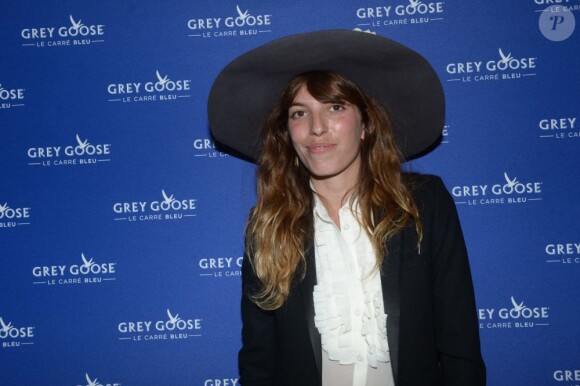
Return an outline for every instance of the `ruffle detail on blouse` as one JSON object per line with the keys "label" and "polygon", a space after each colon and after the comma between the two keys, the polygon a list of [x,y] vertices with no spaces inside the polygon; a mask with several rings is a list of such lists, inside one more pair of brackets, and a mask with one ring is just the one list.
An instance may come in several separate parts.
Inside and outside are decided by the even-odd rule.
{"label": "ruffle detail on blouse", "polygon": [[[386,331],[387,316],[383,311],[382,291],[378,270],[374,270],[374,254],[371,242],[364,231],[360,227],[358,236],[364,239],[357,241],[355,248],[358,270],[350,266],[348,259],[351,253],[343,253],[334,223],[321,219],[315,214],[316,271],[318,284],[314,286],[313,298],[315,313],[315,325],[321,335],[322,348],[328,353],[329,359],[346,365],[356,363],[361,350],[356,348],[356,340],[362,338],[366,341],[368,365],[377,368],[380,361],[385,363],[390,361]],[[349,291],[353,280],[361,280],[364,304],[359,317],[352,311],[357,306],[352,303]],[[353,318],[362,318],[362,331],[353,331]]]}

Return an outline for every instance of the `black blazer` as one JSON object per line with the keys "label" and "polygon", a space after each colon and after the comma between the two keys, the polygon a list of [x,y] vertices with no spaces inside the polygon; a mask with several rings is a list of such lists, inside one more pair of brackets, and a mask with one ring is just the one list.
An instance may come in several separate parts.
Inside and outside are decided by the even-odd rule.
{"label": "black blazer", "polygon": [[[473,288],[465,244],[453,200],[437,176],[410,176],[413,193],[422,220],[423,236],[419,252],[414,224],[410,224],[389,242],[382,268],[381,280],[387,323],[387,333],[393,374],[396,386],[426,386],[437,385],[476,386],[485,385],[485,366],[481,355]],[[268,385],[321,386],[321,339],[314,323],[313,289],[316,279],[313,247],[307,249],[306,277],[292,287],[289,297],[283,306],[272,312],[263,311],[250,301],[247,294],[260,285],[246,256],[242,268],[243,294],[241,308],[243,325],[242,334],[242,348],[239,353],[240,381],[242,385]]]}

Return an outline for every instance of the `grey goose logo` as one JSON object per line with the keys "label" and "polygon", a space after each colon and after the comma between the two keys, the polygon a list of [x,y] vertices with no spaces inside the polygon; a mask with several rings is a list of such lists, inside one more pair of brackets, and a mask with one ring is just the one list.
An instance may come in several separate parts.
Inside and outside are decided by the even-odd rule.
{"label": "grey goose logo", "polygon": [[71,15],[69,15],[70,25],[50,26],[27,28],[21,30],[20,35],[23,40],[22,46],[26,46],[42,48],[55,47],[80,46],[84,46],[104,42],[105,28],[105,24],[84,24],[80,18],[77,20]]}
{"label": "grey goose logo", "polygon": [[369,7],[360,7],[356,9],[356,16],[359,21],[357,27],[368,28],[376,28],[394,26],[423,24],[443,20],[444,8],[445,2],[425,2],[418,0],[410,0],[397,5],[389,5]]}
{"label": "grey goose logo", "polygon": [[15,228],[21,226],[30,225],[31,213],[31,207],[12,207],[6,202],[2,203],[4,204],[0,204],[0,229]]}
{"label": "grey goose logo", "polygon": [[254,36],[261,33],[271,33],[272,18],[272,14],[254,14],[248,9],[242,11],[239,5],[236,5],[236,15],[229,16],[207,17],[200,18],[200,17],[189,19],[187,23],[187,27],[190,31],[189,37],[215,38],[246,36]]}
{"label": "grey goose logo", "polygon": [[505,53],[501,46],[498,50],[498,57],[492,59],[460,62],[452,62],[447,64],[445,70],[449,76],[447,82],[460,81],[466,83],[473,82],[510,80],[523,78],[531,76],[536,76],[536,70],[538,62],[538,57],[514,57],[511,52]]}
{"label": "grey goose logo", "polygon": [[538,128],[540,129],[540,138],[545,138],[564,139],[575,140],[580,139],[580,128],[576,125],[577,117],[562,117],[558,118],[549,118],[541,119],[538,124]]}
{"label": "grey goose logo", "polygon": [[107,85],[107,92],[109,96],[108,102],[134,103],[137,102],[170,102],[175,101],[181,98],[191,98],[191,79],[182,79],[174,80],[170,78],[168,74],[163,75],[159,70],[155,70],[155,75],[156,79],[152,81],[145,81],[117,83],[111,83]]}
{"label": "grey goose logo", "polygon": [[162,188],[161,193],[162,199],[149,201],[129,201],[117,202],[113,204],[114,220],[131,222],[146,221],[175,220],[181,220],[185,218],[196,217],[197,202],[197,198],[176,199],[173,194],[169,194]]}
{"label": "grey goose logo", "polygon": [[111,161],[111,144],[107,143],[94,144],[90,143],[88,138],[82,140],[79,134],[75,135],[76,144],[70,145],[42,146],[35,146],[27,149],[28,163],[29,166],[41,166],[45,167],[62,166],[73,166],[84,165],[89,166]]}
{"label": "grey goose logo", "polygon": [[92,377],[87,373],[85,373],[85,375],[86,385],[76,385],[79,386],[121,386],[121,383],[115,382],[109,382],[102,384],[104,383],[99,382],[98,378],[96,376],[93,380]]}
{"label": "grey goose logo", "polygon": [[22,107],[26,104],[23,103],[25,98],[25,89],[21,88],[5,88],[0,82],[0,110],[4,110],[16,107]]}
{"label": "grey goose logo", "polygon": [[95,284],[101,284],[105,282],[115,281],[117,272],[117,263],[109,261],[103,262],[95,262],[93,257],[87,258],[83,252],[80,257],[82,263],[78,264],[40,265],[32,267],[32,274],[34,279],[33,284],[38,285],[57,286],[64,285],[68,286],[72,285]]}
{"label": "grey goose logo", "polygon": [[513,328],[529,328],[549,326],[549,311],[550,307],[544,306],[527,306],[524,301],[517,301],[514,296],[510,296],[511,306],[499,308],[482,308],[478,310],[478,318],[480,322],[480,328],[500,329]]}
{"label": "grey goose logo", "polygon": [[166,310],[167,319],[149,320],[125,321],[118,323],[117,328],[117,332],[121,334],[118,338],[119,340],[142,341],[177,340],[182,340],[201,337],[202,325],[202,318],[183,318],[177,313],[172,312],[168,307]]}
{"label": "grey goose logo", "polygon": [[528,182],[520,182],[517,176],[511,178],[506,171],[502,174],[506,183],[461,185],[453,186],[451,192],[455,200],[456,204],[479,205],[518,204],[522,204],[542,200],[542,182],[538,181]]}
{"label": "grey goose logo", "polygon": [[15,348],[28,345],[34,345],[35,327],[31,326],[14,326],[12,322],[0,316],[0,343],[2,348]]}

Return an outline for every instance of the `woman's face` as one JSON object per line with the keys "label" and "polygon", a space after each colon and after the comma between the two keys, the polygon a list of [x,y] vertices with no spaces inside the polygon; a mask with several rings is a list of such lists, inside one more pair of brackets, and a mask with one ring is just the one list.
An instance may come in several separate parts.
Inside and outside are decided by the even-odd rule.
{"label": "woman's face", "polygon": [[347,102],[333,103],[322,103],[317,100],[302,86],[296,96],[288,112],[288,128],[294,148],[299,158],[314,179],[343,178],[348,183],[353,184],[357,181],[360,165],[360,144],[364,136],[364,126],[359,108]]}

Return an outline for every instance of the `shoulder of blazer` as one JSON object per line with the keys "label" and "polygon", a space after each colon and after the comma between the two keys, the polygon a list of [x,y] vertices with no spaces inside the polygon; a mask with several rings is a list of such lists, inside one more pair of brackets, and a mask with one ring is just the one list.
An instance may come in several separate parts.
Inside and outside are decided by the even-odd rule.
{"label": "shoulder of blazer", "polygon": [[415,199],[419,199],[426,198],[426,195],[431,195],[431,194],[440,192],[442,189],[446,190],[442,180],[439,176],[427,174],[411,173],[402,173],[402,177],[403,181],[409,190],[413,195]]}
{"label": "shoulder of blazer", "polygon": [[420,214],[422,218],[428,217],[435,208],[435,204],[440,204],[442,200],[447,201],[446,204],[449,203],[450,196],[442,180],[439,176],[425,174],[411,173],[403,173],[402,177],[405,184],[411,193],[419,210]]}

